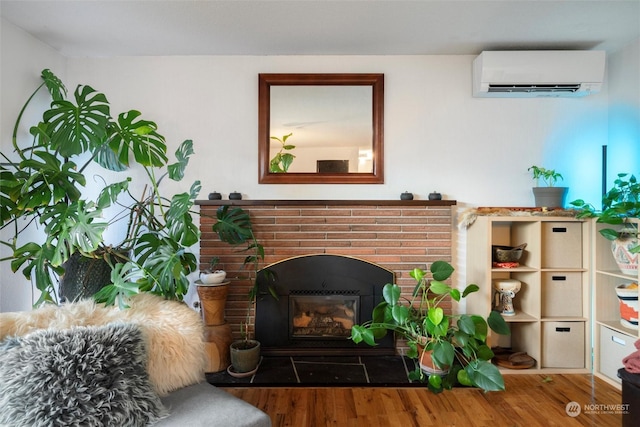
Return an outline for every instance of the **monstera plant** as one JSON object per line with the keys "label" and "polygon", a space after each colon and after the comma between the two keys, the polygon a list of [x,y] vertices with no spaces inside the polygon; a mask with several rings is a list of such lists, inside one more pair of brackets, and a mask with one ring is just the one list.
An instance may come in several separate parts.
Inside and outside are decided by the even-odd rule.
{"label": "monstera plant", "polygon": [[[189,282],[187,275],[198,268],[196,257],[187,249],[199,241],[199,230],[193,222],[191,209],[200,188],[198,180],[192,184],[188,192],[166,196],[161,193],[161,185],[166,178],[177,181],[183,178],[189,157],[193,154],[193,141],[185,140],[175,152],[175,161],[170,162],[164,137],[158,133],[156,123],[142,118],[140,111],[130,110],[113,117],[107,96],[86,85],[78,85],[72,96],[67,97],[67,90],[61,80],[48,69],[41,74],[43,81],[22,107],[13,128],[13,152],[3,152],[0,170],[0,225],[3,237],[2,243],[11,249],[10,261],[13,272],[21,270],[25,277],[33,280],[41,294],[36,305],[46,302],[57,302],[57,281],[77,258],[84,261],[99,259],[108,265],[111,280],[94,296],[98,301],[124,303],[122,297],[145,291],[180,300],[188,290]],[[30,138],[19,138],[24,113],[38,91],[47,89],[53,101],[42,116],[42,121],[29,128]],[[88,173],[101,189],[95,198],[88,197],[87,178]],[[120,231],[122,238],[118,243],[105,241],[105,232],[112,227]],[[39,227],[40,233],[23,233],[29,227]],[[102,176],[116,177],[110,182]]]}

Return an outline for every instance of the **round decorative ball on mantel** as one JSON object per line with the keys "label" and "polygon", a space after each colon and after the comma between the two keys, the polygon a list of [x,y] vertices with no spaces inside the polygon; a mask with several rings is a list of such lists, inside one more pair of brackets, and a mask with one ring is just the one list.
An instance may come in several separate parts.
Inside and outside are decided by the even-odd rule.
{"label": "round decorative ball on mantel", "polygon": [[428,195],[428,199],[431,200],[442,200],[442,196],[441,193],[434,191]]}
{"label": "round decorative ball on mantel", "polygon": [[221,193],[220,193],[216,191],[209,193],[208,198],[210,200],[221,200],[222,198],[222,197]]}
{"label": "round decorative ball on mantel", "polygon": [[413,194],[407,191],[401,193],[400,198],[402,200],[413,200],[414,198]]}
{"label": "round decorative ball on mantel", "polygon": [[242,198],[242,194],[239,192],[235,191],[229,194],[229,200],[241,200]]}

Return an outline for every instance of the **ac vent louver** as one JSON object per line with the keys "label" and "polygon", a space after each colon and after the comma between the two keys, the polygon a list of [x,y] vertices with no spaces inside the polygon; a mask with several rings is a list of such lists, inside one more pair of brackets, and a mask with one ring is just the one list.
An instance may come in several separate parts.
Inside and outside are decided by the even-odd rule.
{"label": "ac vent louver", "polygon": [[488,92],[493,93],[571,93],[576,92],[581,89],[581,84],[569,84],[563,85],[559,84],[549,85],[538,85],[489,85]]}

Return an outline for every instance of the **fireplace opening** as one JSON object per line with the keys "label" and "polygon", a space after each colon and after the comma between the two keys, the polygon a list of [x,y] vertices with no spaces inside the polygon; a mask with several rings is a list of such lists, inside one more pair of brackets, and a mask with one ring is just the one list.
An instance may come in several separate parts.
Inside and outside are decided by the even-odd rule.
{"label": "fireplace opening", "polygon": [[290,338],[324,339],[328,337],[341,338],[347,338],[351,336],[351,328],[358,323],[357,313],[359,302],[359,296],[337,295],[326,296],[322,295],[299,295],[291,294],[289,298],[290,304]]}
{"label": "fireplace opening", "polygon": [[[255,330],[256,338],[261,342],[262,354],[269,355],[395,355],[394,337],[389,334],[373,347],[363,343],[356,344],[350,339],[352,326],[370,320],[373,308],[383,300],[382,291],[384,285],[395,281],[393,272],[373,263],[351,257],[336,255],[318,254],[290,258],[267,266],[258,275],[259,296],[256,302],[256,315]],[[271,296],[268,287],[272,288],[277,295],[277,299]]]}

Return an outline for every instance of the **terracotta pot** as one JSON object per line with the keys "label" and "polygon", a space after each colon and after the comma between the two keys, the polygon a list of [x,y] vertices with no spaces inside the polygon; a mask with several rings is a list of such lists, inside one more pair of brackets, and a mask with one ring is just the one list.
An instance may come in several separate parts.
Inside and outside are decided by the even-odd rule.
{"label": "terracotta pot", "polygon": [[421,369],[425,374],[430,375],[446,376],[449,372],[449,367],[447,366],[443,369],[436,366],[432,359],[433,350],[421,350],[421,354],[420,358],[419,363]]}

